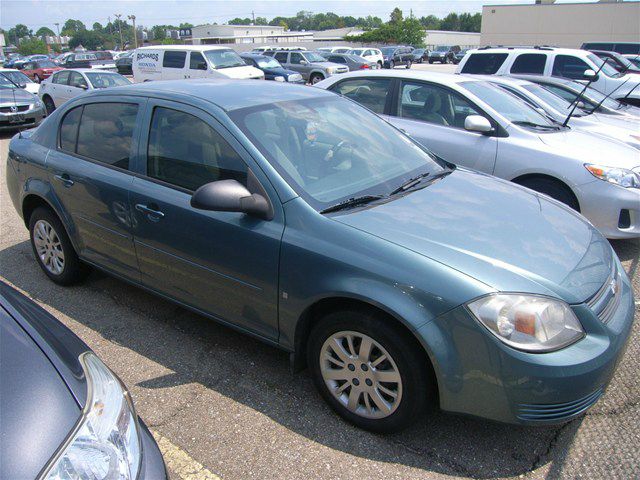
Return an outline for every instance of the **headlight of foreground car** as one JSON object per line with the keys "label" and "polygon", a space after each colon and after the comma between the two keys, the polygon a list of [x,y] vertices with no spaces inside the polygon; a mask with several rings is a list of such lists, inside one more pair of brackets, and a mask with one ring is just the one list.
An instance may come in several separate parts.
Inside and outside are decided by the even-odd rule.
{"label": "headlight of foreground car", "polygon": [[589,164],[585,164],[585,168],[598,179],[606,181],[628,188],[640,188],[640,174],[634,172],[634,171],[622,168],[611,167]]}
{"label": "headlight of foreground car", "polygon": [[95,354],[86,351],[80,358],[86,376],[88,387],[87,401],[80,420],[70,437],[53,459],[42,478],[48,480],[80,479],[85,480],[135,480],[140,467],[141,449],[137,420],[129,395],[119,380],[102,362]]}
{"label": "headlight of foreground car", "polygon": [[546,297],[515,294],[491,294],[467,304],[473,314],[490,332],[507,345],[520,350],[538,353],[554,351],[567,346],[584,337],[585,333],[579,321],[569,306],[564,302]]}

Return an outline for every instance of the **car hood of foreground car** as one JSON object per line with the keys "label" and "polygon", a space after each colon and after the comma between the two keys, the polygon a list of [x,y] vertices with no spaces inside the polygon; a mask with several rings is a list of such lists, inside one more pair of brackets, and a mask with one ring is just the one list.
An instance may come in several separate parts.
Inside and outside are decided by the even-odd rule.
{"label": "car hood of foreground car", "polygon": [[425,187],[392,200],[363,209],[334,216],[335,220],[381,238],[439,262],[474,278],[499,291],[515,291],[557,296],[572,304],[581,303],[593,296],[611,273],[614,259],[610,245],[586,220],[568,208],[545,196],[502,180],[464,170],[459,170]]}
{"label": "car hood of foreground car", "polygon": [[4,105],[9,104],[13,104],[14,102],[22,104],[29,102],[36,102],[36,97],[31,93],[22,89],[16,88],[0,88],[0,104]]}

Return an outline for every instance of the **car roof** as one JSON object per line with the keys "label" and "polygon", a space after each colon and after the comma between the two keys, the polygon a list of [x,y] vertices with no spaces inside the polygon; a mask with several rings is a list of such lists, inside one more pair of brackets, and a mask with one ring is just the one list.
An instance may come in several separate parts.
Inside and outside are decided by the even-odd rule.
{"label": "car roof", "polygon": [[370,77],[388,77],[421,80],[429,80],[449,85],[472,81],[485,81],[479,79],[475,76],[466,76],[452,73],[434,72],[422,70],[406,70],[408,69],[396,70],[387,69],[385,70],[371,70],[348,72],[332,78],[338,81],[345,78]]}
{"label": "car roof", "polygon": [[[509,84],[521,86],[525,85],[533,83],[523,78],[519,78],[510,76],[492,75],[486,75],[474,74],[469,78],[473,78],[501,84]],[[461,75],[466,77],[468,75]]]}
{"label": "car roof", "polygon": [[515,52],[522,53],[542,53],[551,52],[559,54],[582,56],[583,57],[589,55],[591,52],[587,50],[566,48],[549,47],[545,46],[541,47],[499,46],[494,47],[488,46],[490,47],[483,47],[476,49],[470,50],[469,53],[515,53]]}
{"label": "car roof", "polygon": [[224,49],[227,50],[232,48],[229,46],[216,45],[212,45],[206,44],[208,45],[164,45],[150,46],[140,47],[136,50],[180,50],[193,51],[216,50]]}
{"label": "car roof", "polygon": [[178,99],[182,96],[186,96],[212,103],[226,111],[230,111],[251,106],[271,103],[302,100],[323,97],[335,97],[333,93],[317,88],[311,88],[306,86],[254,80],[193,79],[188,81],[180,80],[146,82],[117,87],[117,89],[107,89],[90,94],[82,98],[106,95],[112,95],[116,92],[121,95],[139,95],[151,97],[158,96],[169,99],[174,96]]}

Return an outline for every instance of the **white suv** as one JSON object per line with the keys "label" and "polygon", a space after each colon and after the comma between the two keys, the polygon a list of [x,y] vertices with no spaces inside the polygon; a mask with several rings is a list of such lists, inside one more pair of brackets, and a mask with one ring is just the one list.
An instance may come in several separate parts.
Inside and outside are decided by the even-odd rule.
{"label": "white suv", "polygon": [[640,82],[640,75],[628,74],[621,74],[594,54],[588,51],[583,50],[546,47],[484,47],[479,49],[469,51],[460,63],[456,72],[465,74],[506,75],[520,75],[525,74],[562,77],[580,81],[586,81],[585,71],[592,70],[599,73],[591,86],[601,92],[614,98],[635,106],[640,106],[640,87],[635,88]]}
{"label": "white suv", "polygon": [[378,68],[382,68],[384,61],[383,54],[379,49],[375,48],[366,47],[364,48],[357,48],[349,50],[347,53],[363,57],[367,60],[378,64]]}

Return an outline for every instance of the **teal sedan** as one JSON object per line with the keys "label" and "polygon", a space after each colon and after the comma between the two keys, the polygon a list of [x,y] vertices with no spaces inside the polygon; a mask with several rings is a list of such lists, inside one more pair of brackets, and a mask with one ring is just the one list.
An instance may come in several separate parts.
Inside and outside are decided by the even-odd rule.
{"label": "teal sedan", "polygon": [[368,110],[347,99],[322,90],[274,82],[193,80],[130,85],[90,93],[63,104],[37,129],[15,136],[10,143],[7,178],[10,197],[30,232],[34,255],[45,275],[61,286],[82,281],[92,266],[289,352],[293,369],[308,368],[322,396],[337,413],[359,427],[381,432],[396,431],[414,422],[434,404],[447,411],[518,424],[559,423],[575,417],[593,405],[603,393],[624,350],[633,320],[634,302],[629,280],[607,240],[578,213],[540,193],[447,163]]}

